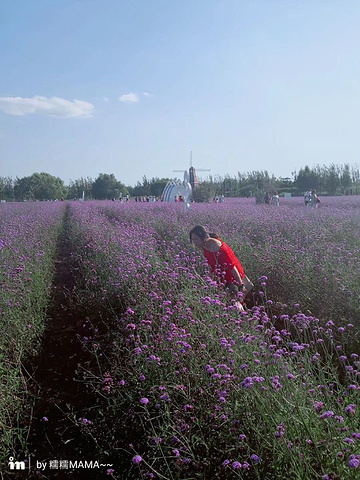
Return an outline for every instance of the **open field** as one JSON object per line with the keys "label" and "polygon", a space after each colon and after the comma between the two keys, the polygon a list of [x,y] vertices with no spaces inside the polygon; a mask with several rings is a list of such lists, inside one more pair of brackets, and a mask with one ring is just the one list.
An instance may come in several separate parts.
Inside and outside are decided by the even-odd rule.
{"label": "open field", "polygon": [[[229,199],[223,204],[193,204],[186,213],[181,204],[100,202],[0,204],[1,303],[0,364],[1,377],[0,420],[2,478],[90,478],[195,480],[230,479],[356,479],[360,469],[360,358],[360,197],[323,197],[319,209],[306,209],[301,198],[281,199],[281,206],[255,205],[254,199]],[[247,312],[239,314],[211,278],[201,253],[189,244],[189,230],[198,223],[215,232],[234,250],[256,287],[256,295]],[[9,468],[9,456],[17,461],[26,460],[24,472]]]}

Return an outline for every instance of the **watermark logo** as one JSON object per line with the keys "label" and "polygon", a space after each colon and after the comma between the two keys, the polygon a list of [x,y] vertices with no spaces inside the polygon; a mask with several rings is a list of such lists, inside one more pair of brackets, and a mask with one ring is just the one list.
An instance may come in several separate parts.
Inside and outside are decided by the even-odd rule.
{"label": "watermark logo", "polygon": [[114,464],[107,464],[98,462],[100,461],[76,460],[59,460],[55,459],[48,462],[36,461],[36,466],[37,470],[43,471],[46,469],[52,469],[50,470],[59,469],[99,469],[102,467],[112,467]]}
{"label": "watermark logo", "polygon": [[[107,463],[102,463],[96,460],[75,460],[53,459],[55,460],[43,461],[36,460],[34,466],[38,472],[43,471],[47,469],[52,470],[64,470],[69,469],[73,470],[86,469],[97,469],[106,468],[113,467],[113,464]],[[9,457],[8,468],[12,471],[31,470],[30,462],[30,458],[22,461],[18,461],[13,458],[15,457]],[[111,468],[109,470],[113,471]]]}
{"label": "watermark logo", "polygon": [[9,463],[8,463],[10,471],[11,470],[25,470],[26,466],[26,462],[24,461],[14,461],[14,459],[13,457],[9,457]]}

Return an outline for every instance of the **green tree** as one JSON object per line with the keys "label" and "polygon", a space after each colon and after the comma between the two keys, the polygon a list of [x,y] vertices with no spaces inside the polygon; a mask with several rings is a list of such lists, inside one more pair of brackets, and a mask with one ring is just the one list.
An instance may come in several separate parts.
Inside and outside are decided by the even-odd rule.
{"label": "green tree", "polygon": [[17,178],[14,185],[14,193],[15,199],[19,201],[24,200],[29,200],[33,201],[38,200],[52,200],[59,199],[62,197],[66,197],[67,191],[63,181],[58,177],[53,176],[44,172],[39,173],[35,173],[29,177]]}
{"label": "green tree", "polygon": [[352,183],[352,179],[351,175],[350,166],[349,164],[346,164],[342,166],[340,180],[341,190],[343,194],[347,194],[351,191]]}
{"label": "green tree", "polygon": [[203,182],[199,182],[198,186],[192,190],[192,197],[194,201],[198,203],[203,202],[209,202],[215,195],[215,188],[216,188],[214,183],[210,181],[205,181]]}
{"label": "green tree", "polygon": [[319,178],[317,173],[314,169],[310,169],[309,165],[304,167],[300,169],[296,177],[295,181],[296,187],[298,187],[300,191],[304,192],[313,188],[317,189],[319,184]]}
{"label": "green tree", "polygon": [[114,174],[104,174],[100,173],[98,177],[93,183],[92,188],[92,194],[94,199],[103,200],[105,199],[118,198],[120,195],[121,192],[123,196],[128,194],[128,191],[125,186],[119,181],[115,178]]}
{"label": "green tree", "polygon": [[352,184],[352,193],[354,194],[358,194],[360,191],[360,171],[358,166],[356,164],[354,167],[353,165],[351,170]]}
{"label": "green tree", "polygon": [[160,197],[165,187],[169,180],[170,179],[164,178],[152,178],[150,182],[150,195],[157,197]]}
{"label": "green tree", "polygon": [[143,184],[138,181],[135,187],[128,187],[129,192],[133,196],[147,196],[152,195],[150,196],[160,197],[167,183],[172,180],[168,178],[162,178],[154,177],[149,181],[144,175],[143,180]]}
{"label": "green tree", "polygon": [[92,189],[93,183],[94,183],[92,179],[88,177],[85,179],[81,177],[81,178],[74,181],[70,180],[70,183],[68,187],[68,197],[69,199],[78,198],[82,198],[83,196],[83,192],[86,199],[92,198]]}
{"label": "green tree", "polygon": [[0,200],[11,201],[14,199],[14,183],[13,179],[9,176],[7,177],[0,177]]}
{"label": "green tree", "polygon": [[336,195],[337,191],[340,186],[340,178],[338,170],[334,164],[332,164],[328,167],[324,166],[324,178],[325,176],[324,186],[328,195]]}

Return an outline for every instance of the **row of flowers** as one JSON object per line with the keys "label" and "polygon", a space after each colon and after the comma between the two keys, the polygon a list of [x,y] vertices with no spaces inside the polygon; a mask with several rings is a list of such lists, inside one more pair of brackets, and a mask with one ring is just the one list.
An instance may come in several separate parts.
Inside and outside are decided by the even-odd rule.
{"label": "row of flowers", "polygon": [[[73,253],[85,279],[80,290],[84,304],[90,305],[108,327],[100,336],[94,317],[88,324],[82,345],[96,356],[98,370],[86,373],[85,379],[102,404],[100,416],[97,411],[84,412],[92,437],[122,465],[129,459],[128,478],[197,478],[200,473],[206,478],[312,478],[354,478],[359,465],[359,351],[355,339],[359,328],[356,284],[346,280],[350,272],[353,280],[359,278],[359,246],[353,226],[359,224],[358,207],[343,209],[335,205],[310,212],[300,204],[283,205],[277,210],[244,202],[213,205],[193,205],[187,213],[179,205],[159,204],[132,205],[101,202],[72,204],[72,229]],[[260,304],[241,314],[213,282],[201,255],[189,245],[188,232],[194,224],[203,224],[223,237],[237,253],[250,277],[257,280]],[[109,474],[116,478],[125,478],[116,470],[116,466]]]}
{"label": "row of flowers", "polygon": [[0,204],[0,319],[1,323],[0,344],[0,433],[1,455],[15,454],[11,450],[16,443],[15,439],[19,434],[14,427],[14,413],[19,410],[26,394],[26,379],[21,366],[26,358],[36,352],[41,339],[54,269],[54,264],[57,242],[64,212],[64,205],[52,203],[30,203],[28,204]]}

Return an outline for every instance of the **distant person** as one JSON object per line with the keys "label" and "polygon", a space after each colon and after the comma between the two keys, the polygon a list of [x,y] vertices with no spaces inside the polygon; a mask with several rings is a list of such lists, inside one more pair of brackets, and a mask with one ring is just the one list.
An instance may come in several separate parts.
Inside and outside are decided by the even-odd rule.
{"label": "distant person", "polygon": [[279,206],[279,197],[278,192],[275,191],[273,196],[272,197],[272,204],[277,207]]}
{"label": "distant person", "polygon": [[[241,264],[230,247],[219,238],[217,234],[207,232],[203,226],[197,225],[189,232],[190,240],[196,247],[201,248],[213,274],[221,284],[228,288],[231,298],[236,298],[239,291],[246,293],[243,279],[245,276],[243,268]],[[238,306],[239,309],[243,309],[242,300]]]}
{"label": "distant person", "polygon": [[225,202],[225,198],[223,194],[220,196],[220,203],[224,203]]}
{"label": "distant person", "polygon": [[311,191],[309,190],[307,190],[304,195],[304,201],[305,207],[309,206],[311,199]]}
{"label": "distant person", "polygon": [[316,193],[316,190],[314,189],[312,189],[310,193],[310,206],[314,208],[318,208],[319,204],[320,204],[320,200]]}
{"label": "distant person", "polygon": [[269,192],[266,192],[264,197],[264,201],[266,205],[267,203],[269,206],[271,198]]}

